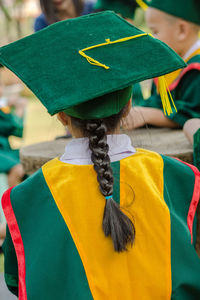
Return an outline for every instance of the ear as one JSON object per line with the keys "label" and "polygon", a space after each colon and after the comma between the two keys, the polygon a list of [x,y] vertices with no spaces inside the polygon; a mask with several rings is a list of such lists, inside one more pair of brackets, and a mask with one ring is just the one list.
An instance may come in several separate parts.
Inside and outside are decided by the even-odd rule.
{"label": "ear", "polygon": [[57,115],[58,120],[65,126],[68,126],[70,122],[70,117],[68,116],[63,112],[59,112]]}
{"label": "ear", "polygon": [[181,19],[179,19],[178,24],[178,31],[177,40],[180,42],[185,41],[187,38],[189,34],[190,30],[190,24],[188,22]]}
{"label": "ear", "polygon": [[124,118],[127,117],[132,107],[132,97],[131,97],[127,104],[127,107],[122,117]]}

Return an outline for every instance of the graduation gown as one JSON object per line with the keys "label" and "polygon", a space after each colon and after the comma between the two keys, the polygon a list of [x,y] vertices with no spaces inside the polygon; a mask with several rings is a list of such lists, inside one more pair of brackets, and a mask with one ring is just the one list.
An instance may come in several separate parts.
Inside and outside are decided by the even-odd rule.
{"label": "graduation gown", "polygon": [[158,299],[195,300],[200,298],[200,260],[195,252],[194,245],[196,237],[196,210],[199,198],[200,174],[196,168],[172,158],[138,148],[135,154],[119,161],[111,163],[114,175],[114,198],[128,215],[133,218],[136,231],[136,235],[133,247],[122,253],[115,252],[110,238],[106,238],[102,229],[102,221],[105,202],[105,198],[100,194],[96,174],[92,165],[74,165],[62,162],[57,158],[47,163],[32,176],[19,185],[6,191],[2,199],[2,204],[8,224],[7,234],[3,247],[5,258],[5,279],[9,289],[14,293],[19,295],[19,300],[28,300],[105,299],[130,299],[153,300]]}
{"label": "graduation gown", "polygon": [[19,154],[19,150],[13,150],[11,147],[8,139],[11,135],[19,137],[22,137],[23,133],[23,119],[14,114],[5,112],[4,109],[0,109],[0,173],[8,173],[11,168],[20,163]]}
{"label": "graduation gown", "polygon": [[[165,76],[166,79],[177,109],[177,114],[174,108],[172,108],[173,112],[170,116],[165,116],[175,122],[182,127],[187,120],[193,118],[200,118],[200,103],[199,99],[200,77],[200,49],[198,49],[188,58],[187,62],[188,66],[183,70],[179,70]],[[139,102],[138,106],[152,107],[162,109],[162,105],[160,97],[157,91],[157,79],[155,79],[152,86],[151,97],[145,100]]]}

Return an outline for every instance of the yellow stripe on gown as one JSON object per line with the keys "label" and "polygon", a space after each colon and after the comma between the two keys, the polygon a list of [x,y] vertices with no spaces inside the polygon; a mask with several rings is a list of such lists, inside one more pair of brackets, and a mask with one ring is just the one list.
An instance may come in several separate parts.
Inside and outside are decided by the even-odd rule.
{"label": "yellow stripe on gown", "polygon": [[[92,165],[73,165],[67,164],[55,159],[43,166],[43,173],[56,203],[69,229],[75,243],[84,266],[92,295],[95,300],[103,299],[150,300],[167,300],[171,299],[171,269],[170,216],[168,208],[163,198],[163,161],[160,155],[146,150],[137,150],[136,155],[120,160],[120,193],[121,205],[125,207],[133,215],[136,232],[136,237],[134,245],[127,252],[119,253],[114,252],[112,242],[110,238],[106,238],[102,230],[102,220],[105,202],[104,197],[100,194],[95,172]],[[134,192],[134,197],[131,191],[131,187]]]}

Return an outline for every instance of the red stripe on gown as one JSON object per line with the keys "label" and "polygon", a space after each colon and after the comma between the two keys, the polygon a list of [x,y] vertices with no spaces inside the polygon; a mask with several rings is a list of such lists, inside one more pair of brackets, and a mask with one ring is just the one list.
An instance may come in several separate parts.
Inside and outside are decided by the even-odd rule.
{"label": "red stripe on gown", "polygon": [[8,225],[9,230],[11,235],[15,250],[17,258],[18,264],[18,277],[19,283],[18,294],[19,300],[27,300],[26,284],[25,277],[26,273],[25,262],[25,256],[24,247],[21,235],[14,212],[12,206],[10,196],[11,191],[13,187],[12,187],[5,192],[2,197],[2,206]]}
{"label": "red stripe on gown", "polygon": [[183,163],[191,168],[194,173],[195,177],[195,181],[193,194],[189,209],[187,217],[187,223],[191,236],[191,243],[193,243],[193,224],[195,215],[199,201],[200,195],[200,173],[198,169],[196,167],[177,158],[174,159],[176,159]]}

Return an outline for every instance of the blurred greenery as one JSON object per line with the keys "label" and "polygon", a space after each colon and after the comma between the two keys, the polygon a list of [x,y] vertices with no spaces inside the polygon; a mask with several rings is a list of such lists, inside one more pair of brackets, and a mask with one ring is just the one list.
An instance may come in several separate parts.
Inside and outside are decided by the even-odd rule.
{"label": "blurred greenery", "polygon": [[8,9],[4,3],[3,0],[0,0],[0,7],[7,21],[9,22],[13,19],[12,18]]}
{"label": "blurred greenery", "polygon": [[[8,35],[10,30],[11,24],[14,21],[16,24],[18,38],[22,37],[21,36],[22,31],[21,28],[21,18],[23,2],[25,1],[21,0],[13,0],[13,5],[9,7],[7,5],[3,0],[0,0],[0,7],[2,11],[5,18],[6,27],[7,31],[7,33]],[[18,11],[18,16],[17,18],[13,18],[12,15],[12,11],[17,9]]]}

